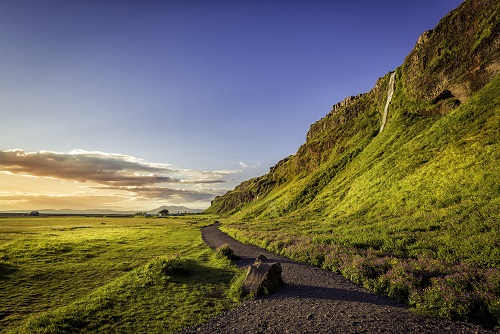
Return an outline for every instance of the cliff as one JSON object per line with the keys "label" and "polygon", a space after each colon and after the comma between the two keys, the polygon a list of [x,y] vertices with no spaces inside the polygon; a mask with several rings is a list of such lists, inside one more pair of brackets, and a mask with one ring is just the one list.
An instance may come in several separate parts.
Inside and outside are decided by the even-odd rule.
{"label": "cliff", "polygon": [[[299,210],[303,213],[321,209],[323,217],[327,217],[347,203],[346,196],[351,192],[364,168],[370,168],[385,159],[390,159],[398,148],[390,145],[406,145],[416,136],[420,136],[441,119],[445,118],[460,106],[469,101],[500,73],[500,1],[468,0],[444,17],[434,29],[423,33],[417,40],[414,48],[400,67],[396,69],[394,97],[390,104],[386,130],[382,136],[379,132],[389,81],[389,74],[378,79],[373,89],[366,93],[349,97],[334,105],[327,115],[310,126],[305,142],[294,155],[280,161],[265,175],[243,182],[232,191],[214,199],[208,211],[223,214],[239,213],[240,218],[287,216]],[[336,200],[323,198],[320,204],[318,195],[328,189]],[[398,168],[393,173],[398,174],[401,167],[412,163],[400,161],[390,168]],[[364,201],[366,207],[372,201],[362,198],[363,194],[359,193],[358,204]],[[434,151],[422,159],[432,160]],[[387,146],[385,150],[375,150],[374,144],[380,148]],[[352,168],[359,168],[358,172],[353,172]],[[435,150],[445,149],[438,146]]]}

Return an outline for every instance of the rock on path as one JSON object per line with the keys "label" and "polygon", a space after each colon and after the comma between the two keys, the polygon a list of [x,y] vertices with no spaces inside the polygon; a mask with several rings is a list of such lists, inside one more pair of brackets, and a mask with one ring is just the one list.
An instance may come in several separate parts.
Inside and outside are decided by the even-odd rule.
{"label": "rock on path", "polygon": [[283,269],[282,276],[286,286],[270,296],[247,302],[240,306],[202,324],[183,330],[183,334],[192,333],[399,333],[493,333],[473,324],[454,322],[426,317],[412,313],[404,306],[384,296],[373,293],[347,280],[340,275],[297,262],[254,246],[239,242],[220,231],[217,224],[202,229],[202,235],[205,242],[214,249],[226,242],[240,258],[237,265],[246,266],[252,263],[260,253],[268,258],[281,263]]}

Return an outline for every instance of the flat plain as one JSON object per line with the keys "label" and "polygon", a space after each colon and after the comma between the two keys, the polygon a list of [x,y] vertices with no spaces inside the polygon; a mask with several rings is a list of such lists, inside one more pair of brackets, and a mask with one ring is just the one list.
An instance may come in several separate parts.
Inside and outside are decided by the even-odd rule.
{"label": "flat plain", "polygon": [[0,217],[0,321],[0,333],[11,333],[131,332],[140,333],[169,333],[200,322],[219,313],[233,304],[226,296],[227,290],[238,269],[227,260],[216,258],[210,248],[203,243],[200,233],[200,227],[210,223],[211,217],[187,217],[169,218],[53,217]]}

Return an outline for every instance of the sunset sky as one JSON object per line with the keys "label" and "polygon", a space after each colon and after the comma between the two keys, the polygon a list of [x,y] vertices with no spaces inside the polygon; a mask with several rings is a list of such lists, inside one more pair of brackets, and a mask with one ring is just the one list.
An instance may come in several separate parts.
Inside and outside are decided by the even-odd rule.
{"label": "sunset sky", "polygon": [[294,0],[238,1],[230,0],[126,1],[1,0],[0,10],[0,210],[87,209],[150,210],[163,205],[182,205],[193,208],[207,208],[214,197],[232,189],[242,181],[264,174],[280,160],[297,151],[310,125],[327,114],[333,105],[348,96],[370,91],[378,78],[400,66],[422,32],[434,28],[441,18],[460,4],[459,0],[304,1]]}

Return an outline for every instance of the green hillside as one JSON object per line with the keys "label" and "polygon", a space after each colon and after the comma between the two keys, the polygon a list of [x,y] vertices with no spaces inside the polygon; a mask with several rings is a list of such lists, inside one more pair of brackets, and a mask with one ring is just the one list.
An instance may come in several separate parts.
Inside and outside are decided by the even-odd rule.
{"label": "green hillside", "polygon": [[500,317],[500,167],[500,1],[466,1],[440,21],[436,28],[422,35],[405,61],[395,72],[394,93],[389,105],[386,125],[380,133],[382,116],[387,98],[390,74],[380,78],[370,92],[349,98],[335,105],[329,114],[311,126],[304,143],[295,154],[281,161],[265,175],[242,183],[232,191],[215,199],[208,211],[225,215],[224,229],[235,237],[335,271],[374,290],[385,293],[428,313],[452,319],[473,321],[492,326],[498,325]]}

